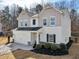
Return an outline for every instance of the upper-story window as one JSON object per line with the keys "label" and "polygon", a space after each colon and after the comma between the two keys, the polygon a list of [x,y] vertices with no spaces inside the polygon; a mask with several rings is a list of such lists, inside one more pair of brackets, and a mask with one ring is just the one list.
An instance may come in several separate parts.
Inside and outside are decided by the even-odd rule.
{"label": "upper-story window", "polygon": [[43,25],[47,26],[45,25],[47,25],[47,20],[45,19],[43,19]]}
{"label": "upper-story window", "polygon": [[56,20],[55,17],[51,17],[50,21],[50,25],[53,26],[57,25],[56,24]]}
{"label": "upper-story window", "polygon": [[22,27],[26,27],[27,25],[27,21],[20,21],[20,26]]}
{"label": "upper-story window", "polygon": [[25,26],[27,26],[27,22],[25,22]]}
{"label": "upper-story window", "polygon": [[23,22],[21,22],[21,26],[23,26]]}
{"label": "upper-story window", "polygon": [[33,19],[33,25],[36,25],[36,21],[37,20]]}

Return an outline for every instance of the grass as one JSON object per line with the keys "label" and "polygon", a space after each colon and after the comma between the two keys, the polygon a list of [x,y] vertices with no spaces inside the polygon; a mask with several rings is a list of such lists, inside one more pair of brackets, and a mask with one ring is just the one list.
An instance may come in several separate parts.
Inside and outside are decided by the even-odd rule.
{"label": "grass", "polygon": [[0,45],[6,44],[8,41],[8,37],[4,36],[6,37],[2,36],[0,38]]}
{"label": "grass", "polygon": [[0,59],[16,59],[14,55],[11,53],[7,53],[7,54],[0,56]]}

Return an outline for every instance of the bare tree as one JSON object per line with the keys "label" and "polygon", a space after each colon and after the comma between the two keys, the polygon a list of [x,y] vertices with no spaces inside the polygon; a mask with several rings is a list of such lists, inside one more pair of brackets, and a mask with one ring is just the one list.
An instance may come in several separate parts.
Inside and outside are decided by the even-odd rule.
{"label": "bare tree", "polygon": [[40,13],[43,8],[43,6],[39,4],[36,6],[36,13]]}
{"label": "bare tree", "polygon": [[72,32],[77,30],[76,22],[77,16],[77,11],[73,9],[72,9],[70,13],[71,23],[72,25],[71,26]]}

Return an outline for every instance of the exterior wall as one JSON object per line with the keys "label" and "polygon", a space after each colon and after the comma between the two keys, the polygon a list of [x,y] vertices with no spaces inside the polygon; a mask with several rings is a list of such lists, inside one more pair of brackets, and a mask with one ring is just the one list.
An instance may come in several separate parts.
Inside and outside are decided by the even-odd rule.
{"label": "exterior wall", "polygon": [[54,28],[49,27],[45,27],[41,30],[40,31],[40,41],[43,42],[47,42],[47,38],[46,35],[49,34],[56,34],[56,44],[64,43],[65,42],[62,37],[61,28],[62,27],[52,27]]}
{"label": "exterior wall", "polygon": [[62,24],[61,22],[62,26],[61,24],[62,30],[62,36],[66,42],[67,44],[69,41],[69,37],[71,37],[71,20],[69,14],[67,10],[64,10],[64,15],[62,17],[62,22],[61,20]]}
{"label": "exterior wall", "polygon": [[20,22],[23,21],[23,22],[27,21],[27,27],[30,27],[31,23],[30,25],[30,20],[31,18],[28,14],[27,12],[23,11],[22,12],[17,19],[18,21],[18,27],[22,27],[21,26]]}
{"label": "exterior wall", "polygon": [[[64,11],[64,14],[61,13],[52,8],[50,8],[42,10],[40,14],[39,13],[38,17],[32,17],[28,16],[28,14],[27,13],[23,13],[19,16],[18,21],[18,27],[22,27],[19,25],[21,25],[20,22],[23,21],[23,22],[27,21],[27,27],[42,27],[43,28],[38,31],[39,34],[40,32],[40,41],[45,42],[47,42],[47,38],[46,35],[49,34],[56,34],[56,44],[65,43],[66,45],[69,41],[69,37],[71,37],[71,21],[69,15],[70,14],[66,11]],[[31,32],[29,31],[15,31],[17,30],[13,31],[14,35],[15,42],[21,43],[24,44],[28,44],[29,40],[31,43],[31,38],[35,38],[31,36]],[[51,16],[55,16],[56,20],[56,26],[50,26],[50,18]],[[46,18],[47,20],[47,26],[43,26],[43,19]],[[36,24],[37,25],[33,26],[32,21],[34,19],[36,19]],[[37,36],[37,40],[39,38],[38,34]]]}
{"label": "exterior wall", "polygon": [[31,33],[27,31],[13,31],[13,35],[14,41],[15,42],[28,45],[28,42],[31,42]]}
{"label": "exterior wall", "polygon": [[49,8],[49,9],[42,10],[40,14],[39,15],[39,19],[38,23],[39,21],[39,26],[43,26],[43,19],[46,18],[47,20],[47,26],[51,27],[50,26],[50,18],[51,16],[55,16],[56,22],[56,26],[61,26],[61,16],[62,14],[54,9],[53,8]]}
{"label": "exterior wall", "polygon": [[[38,22],[38,18],[37,17],[33,17],[31,20],[31,27],[39,27]],[[33,25],[33,19],[37,20],[36,21],[36,25]]]}
{"label": "exterior wall", "polygon": [[62,13],[60,13],[60,12],[55,10],[53,7],[48,7],[50,8],[44,9],[42,10],[40,14],[36,15],[35,15],[32,17],[31,18],[28,14],[28,12],[22,11],[22,12],[17,19],[18,19],[18,26],[19,28],[21,24],[19,23],[22,21],[26,22],[23,20],[26,20],[28,24],[27,23],[28,26],[26,27],[33,27],[32,22],[32,19],[36,19],[36,23],[37,23],[34,27],[43,27],[43,19],[46,18],[47,20],[47,28],[49,26],[50,28],[50,21],[51,17],[53,17],[54,16],[56,20],[56,26],[61,26],[61,17]]}

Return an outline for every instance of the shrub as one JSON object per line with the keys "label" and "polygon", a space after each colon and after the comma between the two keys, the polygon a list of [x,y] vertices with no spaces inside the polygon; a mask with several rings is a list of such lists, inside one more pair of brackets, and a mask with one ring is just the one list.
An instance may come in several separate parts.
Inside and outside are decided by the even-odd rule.
{"label": "shrub", "polygon": [[37,45],[36,45],[35,49],[41,49],[42,47],[43,46],[39,44]]}
{"label": "shrub", "polygon": [[50,43],[43,43],[36,45],[36,47],[34,48],[39,49],[44,49],[55,50],[59,48],[59,45],[54,44]]}
{"label": "shrub", "polygon": [[45,45],[44,45],[46,49],[51,49],[51,45],[53,44],[49,43],[45,43]]}
{"label": "shrub", "polygon": [[73,42],[73,40],[68,40],[70,41],[66,44],[68,50],[70,48]]}
{"label": "shrub", "polygon": [[45,49],[45,46],[43,45],[40,46],[42,47],[40,48]]}
{"label": "shrub", "polygon": [[36,45],[35,49],[33,50],[37,53],[47,54],[52,55],[63,55],[68,54],[68,50],[66,45],[62,43],[60,45],[49,43],[44,43]]}
{"label": "shrub", "polygon": [[66,50],[67,48],[67,47],[63,42],[62,44],[61,42],[60,47],[62,50]]}
{"label": "shrub", "polygon": [[62,43],[61,42],[60,47],[61,47],[60,52],[63,54],[68,54],[68,50],[66,45]]}
{"label": "shrub", "polygon": [[57,50],[59,48],[56,44],[52,44],[51,46],[51,50]]}

